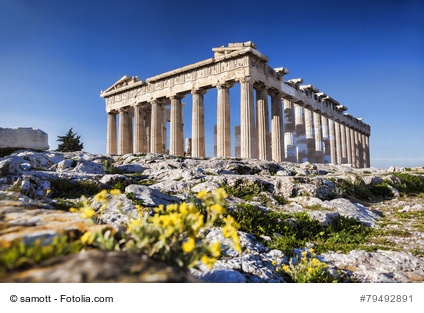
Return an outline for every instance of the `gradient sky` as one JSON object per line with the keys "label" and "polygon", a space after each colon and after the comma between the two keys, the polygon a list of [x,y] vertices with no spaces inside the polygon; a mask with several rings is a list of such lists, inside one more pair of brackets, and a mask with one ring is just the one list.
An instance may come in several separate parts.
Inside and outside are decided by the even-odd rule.
{"label": "gradient sky", "polygon": [[[219,1],[118,1],[0,0],[0,127],[37,127],[48,133],[50,148],[57,149],[57,135],[64,135],[71,126],[81,137],[86,152],[106,153],[106,129],[107,119],[104,100],[99,94],[125,75],[139,76],[140,80],[212,57],[211,49],[232,42],[254,41],[260,52],[269,57],[271,67],[286,67],[290,72],[286,79],[303,78],[305,84],[312,84],[347,107],[349,113],[371,125],[371,166],[387,168],[392,165],[412,167],[424,165],[424,1]],[[216,91],[212,90],[205,94],[207,155],[213,155],[213,126],[216,122]],[[239,123],[239,84],[230,90],[232,128]],[[190,137],[191,95],[182,100],[188,104],[184,110],[186,127],[185,136]]]}

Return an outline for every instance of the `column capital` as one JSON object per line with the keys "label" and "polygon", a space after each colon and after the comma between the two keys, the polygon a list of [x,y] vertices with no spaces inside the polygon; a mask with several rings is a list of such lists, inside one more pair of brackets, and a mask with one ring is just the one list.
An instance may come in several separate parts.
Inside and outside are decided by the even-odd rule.
{"label": "column capital", "polygon": [[177,94],[175,95],[173,95],[169,97],[169,99],[174,100],[182,100],[185,96],[186,95]]}
{"label": "column capital", "polygon": [[267,93],[268,91],[268,95],[270,95],[272,97],[280,97],[281,99],[282,92],[276,89],[270,88],[268,88]]}
{"label": "column capital", "polygon": [[111,115],[117,115],[119,112],[116,110],[111,110],[106,112],[108,113],[106,114]]}
{"label": "column capital", "polygon": [[218,90],[223,89],[228,89],[233,87],[234,85],[234,83],[226,82],[222,83],[218,83],[216,86],[216,87]]}
{"label": "column capital", "polygon": [[256,82],[255,82],[253,86],[256,91],[260,91],[264,89],[267,91],[268,91],[269,87],[264,84],[263,82],[258,81]]}
{"label": "column capital", "polygon": [[127,113],[131,110],[131,106],[126,106],[128,107],[122,107],[118,109],[119,113]]}
{"label": "column capital", "polygon": [[242,77],[238,79],[239,83],[252,83],[252,85],[255,81],[251,78],[253,77],[247,76],[243,77]]}
{"label": "column capital", "polygon": [[203,88],[198,88],[196,89],[192,89],[191,92],[192,95],[196,94],[203,95],[208,92],[208,90]]}

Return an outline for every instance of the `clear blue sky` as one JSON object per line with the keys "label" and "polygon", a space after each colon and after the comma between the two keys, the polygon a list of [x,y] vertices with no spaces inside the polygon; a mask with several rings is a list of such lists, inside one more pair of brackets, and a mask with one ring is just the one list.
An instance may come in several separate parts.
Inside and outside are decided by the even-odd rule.
{"label": "clear blue sky", "polygon": [[[106,153],[106,122],[105,103],[99,94],[125,75],[138,76],[143,80],[152,76],[212,57],[211,48],[234,42],[252,41],[257,44],[259,51],[268,56],[272,67],[287,67],[291,72],[285,79],[303,78],[305,84],[312,84],[347,107],[349,113],[371,125],[371,165],[375,167],[404,166],[424,166],[424,6],[422,1],[195,1],[116,1],[0,0],[0,127],[36,127],[48,132],[51,150],[57,148],[57,135],[63,135],[71,126],[81,137],[86,152]],[[216,123],[216,92],[212,90],[205,96],[207,127]],[[232,93],[232,128],[239,121],[238,84],[237,91]],[[209,127],[206,135],[208,143],[207,154],[213,154],[213,128]],[[184,111],[187,125],[190,121],[191,95],[182,101],[188,104]],[[186,137],[191,137],[191,128],[186,127]]]}

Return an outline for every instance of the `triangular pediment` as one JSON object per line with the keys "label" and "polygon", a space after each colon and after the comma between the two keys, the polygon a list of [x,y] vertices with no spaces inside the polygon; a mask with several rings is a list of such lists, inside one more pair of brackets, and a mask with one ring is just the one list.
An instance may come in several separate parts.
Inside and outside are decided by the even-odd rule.
{"label": "triangular pediment", "polygon": [[134,79],[136,78],[125,75],[105,91],[103,92],[105,93],[114,89],[117,89],[123,86],[128,85],[128,84],[130,81],[134,81]]}

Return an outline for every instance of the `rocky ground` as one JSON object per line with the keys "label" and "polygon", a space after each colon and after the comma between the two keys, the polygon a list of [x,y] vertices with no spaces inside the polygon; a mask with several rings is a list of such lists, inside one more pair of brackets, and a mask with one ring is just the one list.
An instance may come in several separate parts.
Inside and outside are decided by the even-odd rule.
{"label": "rocky ground", "polygon": [[[287,275],[283,275],[276,268],[299,262],[301,255],[317,251],[316,258],[328,265],[330,273],[342,281],[365,282],[424,282],[424,168],[354,169],[347,165],[279,163],[231,158],[193,158],[154,154],[98,155],[81,152],[66,153],[20,150],[0,159],[0,282],[280,282],[290,281]],[[124,229],[129,217],[138,218],[140,205],[150,211],[159,205],[192,201],[198,192],[215,190],[222,186],[229,195],[226,202],[228,212],[243,219],[241,212],[262,212],[248,224],[243,221],[238,233],[241,247],[240,254],[229,247],[211,269],[204,265],[186,272],[173,265],[167,264],[148,257],[122,251],[108,251],[74,247],[85,233],[98,231],[118,233]],[[42,258],[24,256],[11,262],[6,252],[16,248],[19,244],[46,250],[53,243],[63,248],[59,251],[46,252]],[[96,212],[97,223],[93,224],[69,210],[83,201],[83,194]],[[105,207],[93,199],[94,195],[104,189],[121,189],[123,193]],[[217,227],[208,229],[206,239],[227,242]],[[361,222],[344,230],[339,223],[353,220]],[[272,214],[285,217],[266,221],[259,225],[263,218]],[[292,230],[293,241],[289,245],[287,235]],[[59,241],[67,237],[67,244]],[[123,206],[118,211],[118,202]],[[353,218],[343,220],[339,217]]]}

